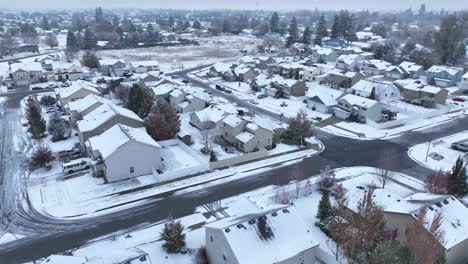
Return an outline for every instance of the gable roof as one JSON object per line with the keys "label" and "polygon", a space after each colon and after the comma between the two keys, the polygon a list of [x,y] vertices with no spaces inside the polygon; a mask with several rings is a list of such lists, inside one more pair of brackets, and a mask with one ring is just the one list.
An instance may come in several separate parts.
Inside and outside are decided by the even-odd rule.
{"label": "gable roof", "polygon": [[140,67],[144,67],[159,66],[159,62],[155,60],[147,60],[143,61],[134,61],[130,63],[132,67],[136,68]]}
{"label": "gable roof", "polygon": [[93,151],[99,151],[103,159],[105,159],[124,145],[131,141],[138,142],[151,146],[155,147],[160,148],[159,144],[147,134],[145,128],[134,128],[121,124],[117,124],[103,133],[97,136],[89,138],[89,144]]}
{"label": "gable roof", "polygon": [[311,99],[315,97],[319,99],[324,105],[328,106],[332,106],[337,104],[337,99],[344,95],[344,92],[337,90],[321,86],[314,86],[313,88],[308,90],[307,96]]}
{"label": "gable roof", "polygon": [[84,111],[97,103],[103,104],[112,102],[107,99],[103,98],[103,97],[92,94],[89,95],[79,100],[68,102],[68,107],[70,111],[75,111],[79,113],[83,112]]}
{"label": "gable roof", "polygon": [[408,73],[413,73],[418,71],[424,68],[422,66],[412,62],[404,61],[398,66],[400,67],[405,71]]}
{"label": "gable roof", "polygon": [[100,94],[100,93],[91,82],[89,82],[81,80],[76,80],[78,81],[71,82],[70,87],[58,88],[55,89],[55,93],[60,95],[61,98],[66,98],[72,95],[82,89],[88,90],[90,92],[96,94]]}
{"label": "gable roof", "polygon": [[435,65],[430,68],[429,68],[428,72],[437,73],[444,72],[444,71],[453,76],[459,73],[459,72],[463,73],[463,68],[457,67],[452,67],[441,65]]}
{"label": "gable roof", "polygon": [[366,108],[372,107],[378,103],[377,101],[362,97],[351,94],[348,94],[339,99],[340,100],[344,100],[351,104],[351,105],[355,105],[360,106]]}
{"label": "gable roof", "polygon": [[109,120],[119,115],[138,121],[143,123],[143,121],[140,117],[130,110],[113,104],[103,104],[91,112],[86,115],[83,119],[78,121],[77,125],[80,132],[84,132],[91,131],[97,128]]}
{"label": "gable roof", "polygon": [[[282,207],[258,213],[237,217],[232,217],[215,222],[207,225],[208,229],[214,229],[221,230],[227,242],[230,246],[236,257],[239,263],[251,263],[252,259],[252,252],[256,253],[255,263],[262,264],[268,264],[280,262],[292,257],[308,249],[318,246],[319,243],[315,241],[312,235],[303,221],[298,215],[294,207],[290,206],[288,207]],[[258,228],[257,223],[259,217],[266,217],[266,225],[271,228],[273,236],[268,239],[263,238]]]}
{"label": "gable roof", "polygon": [[12,73],[16,72],[20,70],[27,71],[43,71],[41,63],[37,62],[25,62],[23,63],[14,63],[10,65],[10,68]]}

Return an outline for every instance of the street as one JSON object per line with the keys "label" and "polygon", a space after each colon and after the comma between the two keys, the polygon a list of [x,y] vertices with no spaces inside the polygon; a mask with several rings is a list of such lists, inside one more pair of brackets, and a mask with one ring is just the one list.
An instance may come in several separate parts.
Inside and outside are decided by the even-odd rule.
{"label": "street", "polygon": [[[0,111],[5,113],[0,117],[1,149],[0,169],[1,191],[0,210],[4,226],[3,231],[20,232],[28,237],[0,245],[0,263],[18,263],[33,260],[83,245],[89,240],[121,230],[134,228],[146,224],[164,220],[167,216],[180,217],[192,214],[197,206],[237,195],[269,185],[289,183],[292,166],[281,167],[240,180],[208,187],[201,192],[199,190],[182,194],[170,194],[163,197],[153,197],[145,204],[106,215],[83,220],[58,220],[42,214],[29,207],[26,193],[27,171],[24,165],[24,156],[15,151],[14,135],[18,130],[20,114],[19,109],[21,99],[30,92],[8,94],[6,103],[0,104]],[[410,146],[460,132],[468,129],[468,117],[445,123],[437,127],[404,133],[400,137],[389,140],[376,140],[362,141],[333,135],[317,130],[317,136],[325,146],[325,150],[319,155],[302,160],[306,175],[316,175],[326,166],[333,168],[353,166],[377,166],[379,155],[383,149],[394,149],[395,170],[422,179],[431,171],[420,166],[408,157],[407,151]],[[206,89],[210,89],[213,94],[222,96],[256,112],[278,119],[279,115],[268,112],[249,103],[208,87],[203,83],[188,77],[185,70],[176,75]],[[26,150],[31,146],[26,142],[22,142],[22,149]]]}

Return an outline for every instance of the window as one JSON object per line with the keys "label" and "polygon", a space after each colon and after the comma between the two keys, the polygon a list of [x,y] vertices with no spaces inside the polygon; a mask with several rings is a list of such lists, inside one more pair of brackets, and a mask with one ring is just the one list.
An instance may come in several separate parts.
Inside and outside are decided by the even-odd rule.
{"label": "window", "polygon": [[134,167],[132,165],[130,168],[130,173],[134,173]]}
{"label": "window", "polygon": [[225,255],[223,253],[223,260],[226,261],[227,261],[227,259]]}
{"label": "window", "polygon": [[212,236],[210,236],[210,241],[213,242],[214,240]]}

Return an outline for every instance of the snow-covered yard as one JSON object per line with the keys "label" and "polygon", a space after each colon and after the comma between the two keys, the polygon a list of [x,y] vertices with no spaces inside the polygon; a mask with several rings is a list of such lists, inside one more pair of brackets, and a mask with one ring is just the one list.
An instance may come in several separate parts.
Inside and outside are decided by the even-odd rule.
{"label": "snow-covered yard", "polygon": [[[466,142],[468,139],[468,132],[462,132],[450,136],[439,139],[430,143],[426,143],[417,145],[409,149],[408,153],[411,158],[417,162],[425,166],[434,170],[450,170],[453,166],[457,158],[461,156],[463,157],[464,153],[460,151],[452,149],[451,146],[452,143],[461,142]],[[426,155],[428,152],[427,158],[426,160]]]}

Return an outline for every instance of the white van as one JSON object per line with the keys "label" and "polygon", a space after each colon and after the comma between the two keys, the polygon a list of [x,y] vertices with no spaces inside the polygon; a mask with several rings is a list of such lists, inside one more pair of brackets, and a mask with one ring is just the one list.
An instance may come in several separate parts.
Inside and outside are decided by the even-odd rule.
{"label": "white van", "polygon": [[62,167],[63,173],[72,173],[81,170],[88,169],[91,167],[92,163],[91,159],[87,158],[83,158],[79,159],[73,160],[67,163],[62,164]]}

